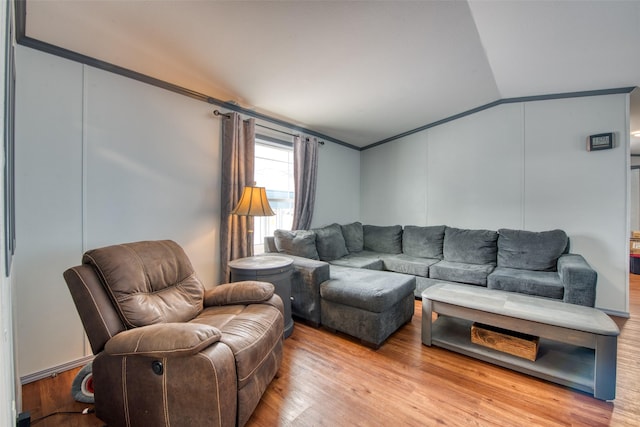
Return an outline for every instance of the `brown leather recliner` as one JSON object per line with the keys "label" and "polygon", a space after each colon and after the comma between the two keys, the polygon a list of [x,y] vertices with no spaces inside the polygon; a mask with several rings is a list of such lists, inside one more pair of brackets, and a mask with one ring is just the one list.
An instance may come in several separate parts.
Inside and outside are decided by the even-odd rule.
{"label": "brown leather recliner", "polygon": [[81,265],[68,269],[64,275],[95,355],[93,370],[96,415],[110,426],[244,426],[281,365],[283,350],[283,305],[272,284],[263,282],[242,282],[220,285],[207,291],[197,277],[189,260],[180,246],[171,240],[121,244],[88,251],[84,254]]}

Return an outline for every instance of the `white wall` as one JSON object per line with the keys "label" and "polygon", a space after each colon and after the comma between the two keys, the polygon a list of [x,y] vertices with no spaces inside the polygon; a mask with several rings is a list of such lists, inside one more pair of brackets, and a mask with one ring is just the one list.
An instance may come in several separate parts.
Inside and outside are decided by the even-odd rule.
{"label": "white wall", "polygon": [[[628,312],[628,208],[627,203],[629,166],[628,95],[613,95],[581,99],[569,99],[526,104],[527,123],[525,134],[527,149],[525,169],[525,225],[533,229],[549,228],[556,224],[565,229],[571,238],[572,250],[583,255],[598,272],[597,307]],[[587,135],[615,131],[619,146],[612,150],[589,152],[585,150]]]}
{"label": "white wall", "polygon": [[16,54],[17,67],[16,134],[16,252],[14,275],[16,279],[18,305],[17,320],[19,373],[23,374],[48,367],[84,355],[83,329],[61,275],[65,268],[78,264],[82,251],[82,66],[65,61],[42,61],[43,55],[34,55],[33,51],[18,47]]}
{"label": "white wall", "polygon": [[319,227],[336,222],[342,224],[360,220],[360,203],[359,199],[360,189],[360,152],[337,144],[327,142],[319,147],[318,168],[315,205],[311,227]]}
{"label": "white wall", "polygon": [[211,115],[212,108],[208,104],[96,69],[85,67],[84,158],[84,228],[85,248],[93,248],[119,242],[167,238],[175,240],[183,246],[201,279],[207,286],[213,286],[218,276],[219,260],[220,170],[220,120]]}
{"label": "white wall", "polygon": [[[16,383],[14,361],[14,328],[13,324],[14,310],[14,284],[11,277],[7,277],[5,259],[5,242],[4,209],[0,209],[0,336],[0,425],[15,425],[17,413],[16,400],[20,393],[16,393]],[[0,5],[0,22],[3,28],[0,32],[0,80],[0,118],[0,140],[2,144],[0,159],[4,165],[5,160],[4,139],[5,125],[4,120],[6,95],[4,82],[6,61],[4,48],[8,37],[8,29],[4,24],[7,20],[7,4],[3,1]],[[4,200],[4,173],[0,173],[0,200]]]}
{"label": "white wall", "polygon": [[[18,86],[16,165],[17,229],[16,277],[18,306],[18,355],[20,376],[33,377],[91,354],[78,316],[62,276],[63,270],[79,263],[84,250],[115,243],[148,239],[174,239],[184,247],[202,281],[208,286],[216,284],[219,273],[220,146],[221,120],[211,115],[215,106],[97,69],[19,46],[17,53],[20,80]],[[328,142],[320,150],[315,221],[326,222],[358,220],[359,216],[359,152]]]}
{"label": "white wall", "polygon": [[366,224],[385,225],[410,225],[423,225],[427,223],[426,209],[427,205],[427,190],[425,186],[427,179],[427,149],[425,133],[418,133],[405,138],[387,143],[373,149],[366,150],[361,153],[361,221]]}
{"label": "white wall", "polygon": [[518,104],[509,104],[486,110],[428,130],[428,155],[426,188],[428,192],[428,224],[443,224],[465,228],[516,228],[522,224],[523,165],[522,106]]}
{"label": "white wall", "polygon": [[80,263],[82,253],[87,249],[121,242],[151,239],[174,239],[184,247],[204,285],[212,286],[219,270],[218,234],[219,200],[219,120],[212,117],[210,106],[205,103],[76,63],[25,48],[18,48],[18,87],[16,166],[17,246],[15,275],[18,289],[18,357],[21,376],[62,364],[88,354],[82,326],[62,276],[64,269]]}
{"label": "white wall", "polygon": [[[628,149],[628,95],[602,96],[504,104],[365,151],[361,159],[362,194],[361,217],[364,224],[442,224],[466,228],[517,228],[537,231],[558,228],[566,230],[571,240],[572,250],[583,255],[599,274],[596,306],[613,312],[627,313],[628,219],[627,197]],[[616,149],[597,152],[586,152],[587,135],[615,131],[619,140]]]}

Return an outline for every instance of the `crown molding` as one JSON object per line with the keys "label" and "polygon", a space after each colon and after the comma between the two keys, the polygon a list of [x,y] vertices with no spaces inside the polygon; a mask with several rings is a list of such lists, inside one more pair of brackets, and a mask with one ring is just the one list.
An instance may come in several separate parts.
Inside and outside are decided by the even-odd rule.
{"label": "crown molding", "polygon": [[621,88],[583,91],[531,96],[508,98],[498,100],[434,122],[419,127],[365,146],[360,149],[362,151],[379,146],[392,141],[402,138],[463,117],[504,104],[518,103],[570,98],[608,95],[615,94],[624,94],[629,93],[635,89],[635,87],[623,87]]}

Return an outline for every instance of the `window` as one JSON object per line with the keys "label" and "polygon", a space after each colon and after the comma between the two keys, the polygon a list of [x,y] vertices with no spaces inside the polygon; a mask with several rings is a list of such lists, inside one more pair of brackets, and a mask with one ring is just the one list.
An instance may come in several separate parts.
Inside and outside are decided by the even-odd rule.
{"label": "window", "polygon": [[255,180],[257,186],[265,187],[270,205],[276,214],[274,217],[254,217],[254,254],[264,253],[264,236],[272,236],[275,229],[290,229],[293,221],[294,197],[293,152],[293,144],[264,137],[256,136],[255,151]]}

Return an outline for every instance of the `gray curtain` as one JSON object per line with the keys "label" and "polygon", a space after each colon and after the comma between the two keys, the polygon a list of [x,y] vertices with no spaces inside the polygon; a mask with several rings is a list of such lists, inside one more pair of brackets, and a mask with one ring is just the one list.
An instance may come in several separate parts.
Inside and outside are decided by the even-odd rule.
{"label": "gray curtain", "polygon": [[255,123],[255,119],[243,120],[238,113],[230,113],[230,118],[223,117],[222,138],[221,200],[220,237],[221,267],[221,279],[223,283],[230,281],[229,261],[253,255],[253,244],[247,240],[248,230],[253,230],[253,218],[248,216],[238,216],[230,214],[239,200],[245,186],[254,184]]}
{"label": "gray curtain", "polygon": [[314,209],[316,185],[318,154],[318,141],[316,137],[303,136],[294,136],[294,188],[295,194],[292,230],[306,230],[310,228]]}

